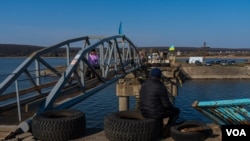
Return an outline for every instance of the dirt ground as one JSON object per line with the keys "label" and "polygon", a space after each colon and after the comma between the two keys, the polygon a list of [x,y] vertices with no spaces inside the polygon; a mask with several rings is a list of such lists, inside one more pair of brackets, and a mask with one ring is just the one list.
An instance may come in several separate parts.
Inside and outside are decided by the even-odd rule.
{"label": "dirt ground", "polygon": [[[104,132],[103,129],[87,129],[86,132],[85,136],[81,138],[73,140],[71,141],[109,141],[106,137]],[[208,137],[205,141],[221,141],[221,132],[220,127],[216,124],[212,123],[207,125],[212,129],[213,132],[212,135]],[[0,125],[0,141],[4,141],[4,138],[17,128],[17,126],[11,125],[6,126],[4,125]],[[159,141],[174,141],[174,139],[170,137],[166,138]],[[33,138],[31,133],[26,139],[29,138],[29,139]],[[26,134],[27,136],[27,133]]]}

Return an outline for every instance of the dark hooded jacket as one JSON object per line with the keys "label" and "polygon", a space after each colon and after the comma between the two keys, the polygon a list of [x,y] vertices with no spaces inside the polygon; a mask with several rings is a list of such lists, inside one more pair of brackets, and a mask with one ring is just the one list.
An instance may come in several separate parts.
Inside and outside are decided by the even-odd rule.
{"label": "dark hooded jacket", "polygon": [[162,82],[160,80],[156,79],[150,79],[144,83],[141,87],[140,92],[140,109],[143,116],[147,118],[153,118],[155,119],[168,117],[168,114],[166,114],[174,108],[168,97],[168,92],[166,88]]}

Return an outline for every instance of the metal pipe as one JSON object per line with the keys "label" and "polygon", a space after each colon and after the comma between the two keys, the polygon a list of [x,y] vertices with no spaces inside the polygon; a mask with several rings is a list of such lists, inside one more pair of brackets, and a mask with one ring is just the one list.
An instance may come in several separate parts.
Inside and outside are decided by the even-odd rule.
{"label": "metal pipe", "polygon": [[[38,60],[36,58],[35,62],[35,66],[36,76],[36,85],[40,85],[40,65]],[[45,72],[47,71],[45,70],[44,70]]]}
{"label": "metal pipe", "polygon": [[20,123],[21,120],[21,115],[20,104],[19,91],[18,80],[15,81],[16,89],[16,95],[17,103],[18,113],[18,117]]}
{"label": "metal pipe", "polygon": [[69,49],[70,51],[70,46],[68,42],[67,45],[66,49],[67,59],[67,66],[69,66],[70,62],[70,53]]}

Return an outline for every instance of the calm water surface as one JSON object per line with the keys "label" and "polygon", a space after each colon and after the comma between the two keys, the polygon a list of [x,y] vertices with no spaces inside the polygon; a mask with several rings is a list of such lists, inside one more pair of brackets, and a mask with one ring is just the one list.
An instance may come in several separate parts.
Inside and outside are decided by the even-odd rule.
{"label": "calm water surface", "polygon": [[[199,112],[192,108],[192,103],[197,100],[199,101],[216,100],[220,100],[242,98],[249,98],[250,89],[249,84],[250,86],[250,80],[232,80],[228,81],[218,80],[189,80],[184,83],[182,87],[179,87],[179,94],[176,98],[176,106],[179,107],[181,111],[180,116],[180,120],[198,120],[207,123],[214,122]],[[106,115],[112,112],[118,111],[118,98],[115,94],[115,84],[110,86],[90,97],[84,101],[71,108],[74,108],[83,111],[86,113],[87,122],[87,126],[92,127],[99,128],[103,128],[103,120]],[[134,109],[135,105],[135,100],[132,96],[130,99],[130,109]]]}
{"label": "calm water surface", "polygon": [[[176,98],[176,106],[180,108],[181,110],[180,116],[180,120],[197,120],[208,123],[213,122],[208,118],[197,111],[191,107],[192,103],[197,100],[199,101],[216,100],[232,99],[241,98],[250,98],[250,80],[190,80],[185,82],[182,86],[178,88],[178,95]],[[76,109],[83,111],[86,115],[87,128],[103,128],[103,123],[104,117],[108,114],[112,112],[118,111],[118,98],[116,95],[116,88],[115,83],[111,85],[100,91],[94,95],[81,102],[77,104],[71,108]],[[0,77],[2,74],[11,73],[25,58],[0,58]],[[130,96],[130,109],[135,109],[135,98]],[[62,59],[54,58],[52,62],[57,63],[61,63],[66,61]]]}

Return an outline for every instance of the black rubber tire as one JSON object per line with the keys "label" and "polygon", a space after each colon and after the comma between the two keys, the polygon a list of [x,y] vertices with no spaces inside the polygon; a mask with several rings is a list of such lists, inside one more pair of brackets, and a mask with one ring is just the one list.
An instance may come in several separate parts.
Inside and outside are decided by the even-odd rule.
{"label": "black rubber tire", "polygon": [[156,120],[143,117],[140,112],[132,111],[122,111],[118,112],[112,113],[106,116],[104,120],[104,132],[107,138],[111,141],[154,141],[159,138],[160,129],[159,125],[160,126]]}
{"label": "black rubber tire", "polygon": [[[197,121],[187,121],[179,125],[173,126],[171,127],[170,132],[171,137],[175,140],[173,141],[203,141],[209,136],[212,134],[212,130],[205,124],[201,122]],[[204,130],[189,132],[181,132],[181,130],[185,128],[189,128],[192,127],[206,127],[206,129]]]}
{"label": "black rubber tire", "polygon": [[85,115],[83,112],[76,110],[57,110],[55,111],[50,111],[39,114],[34,117],[32,121],[32,133],[35,138],[40,140],[47,141],[62,141],[79,138],[84,136],[86,129],[86,122]]}

